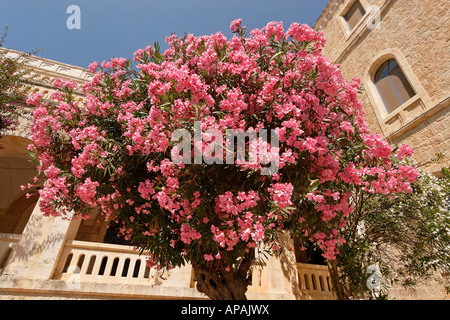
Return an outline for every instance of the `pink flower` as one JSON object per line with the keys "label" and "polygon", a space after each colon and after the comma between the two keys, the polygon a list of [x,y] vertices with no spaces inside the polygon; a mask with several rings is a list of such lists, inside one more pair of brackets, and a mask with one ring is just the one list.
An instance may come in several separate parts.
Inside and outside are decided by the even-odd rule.
{"label": "pink flower", "polygon": [[185,243],[185,244],[189,244],[193,241],[192,240],[200,239],[202,236],[201,234],[194,229],[187,225],[183,223],[180,229],[181,233],[181,241]]}
{"label": "pink flower", "polygon": [[383,140],[380,134],[364,134],[363,137],[364,141],[369,148],[369,150],[367,150],[367,154],[372,157],[377,158],[389,158],[392,152],[393,148],[389,145],[387,141]]}
{"label": "pink flower", "polygon": [[252,240],[256,243],[260,242],[260,241],[264,240],[265,236],[264,230],[265,231],[264,227],[261,222],[258,221],[254,226],[254,230],[251,234]]}
{"label": "pink flower", "polygon": [[89,70],[94,73],[95,73],[97,68],[98,68],[99,65],[97,61],[94,62],[90,64],[89,65]]}
{"label": "pink flower", "polygon": [[213,258],[212,254],[206,254],[203,256],[206,261],[210,261],[214,260],[214,256]]}
{"label": "pink flower", "polygon": [[397,157],[399,160],[403,160],[405,158],[413,157],[414,151],[410,146],[402,144],[398,149],[396,153]]}
{"label": "pink flower", "polygon": [[291,37],[295,40],[299,42],[306,41],[311,41],[320,37],[320,34],[315,31],[305,24],[300,25],[297,23],[292,23],[290,27],[286,33],[286,36],[290,36]]}
{"label": "pink flower", "polygon": [[273,36],[275,37],[275,41],[280,41],[280,40],[284,35],[284,31],[283,24],[282,22],[278,22],[272,21],[273,22],[269,22],[264,29],[264,30],[266,34],[266,38],[268,39]]}
{"label": "pink flower", "polygon": [[353,135],[354,133],[354,128],[352,124],[348,121],[343,121],[342,123],[341,121],[340,127],[343,131],[347,132],[349,135]]}
{"label": "pink flower", "polygon": [[83,184],[79,184],[77,188],[76,195],[77,196],[83,201],[88,204],[95,207],[96,201],[95,197],[96,193],[96,189],[99,185],[99,183],[95,181],[96,182],[92,182],[90,177],[89,177],[87,178],[86,178]]}
{"label": "pink flower", "polygon": [[235,19],[237,20],[233,20],[230,25],[230,29],[232,32],[236,32],[240,27],[241,22],[242,24],[242,19]]}
{"label": "pink flower", "polygon": [[167,188],[168,192],[175,192],[175,190],[179,188],[179,183],[178,179],[173,177],[169,177],[167,180]]}
{"label": "pink flower", "polygon": [[53,164],[49,166],[45,171],[46,176],[51,179],[55,179],[57,177],[61,170],[60,169],[56,167]]}
{"label": "pink flower", "polygon": [[31,105],[38,106],[42,97],[45,95],[41,93],[36,93],[31,95],[27,98],[26,103],[27,105]]}
{"label": "pink flower", "polygon": [[313,236],[318,240],[322,240],[326,238],[326,236],[323,232],[321,233],[317,233]]}
{"label": "pink flower", "polygon": [[418,170],[416,167],[408,166],[402,166],[400,167],[399,168],[399,172],[402,178],[406,180],[411,183],[415,181],[420,175]]}
{"label": "pink flower", "polygon": [[156,192],[155,191],[153,188],[154,184],[149,181],[148,179],[144,181],[146,182],[140,182],[138,189],[139,192],[142,198],[149,200],[150,200],[150,195],[152,195]]}
{"label": "pink flower", "polygon": [[292,205],[291,199],[293,191],[293,185],[290,183],[277,183],[267,190],[271,193],[273,200],[277,203],[278,207],[278,208],[282,209],[291,205]]}
{"label": "pink flower", "polygon": [[66,80],[59,78],[57,78],[53,80],[53,86],[57,88],[68,88],[72,90],[75,90],[78,86],[78,85],[75,81],[71,79],[70,80]]}

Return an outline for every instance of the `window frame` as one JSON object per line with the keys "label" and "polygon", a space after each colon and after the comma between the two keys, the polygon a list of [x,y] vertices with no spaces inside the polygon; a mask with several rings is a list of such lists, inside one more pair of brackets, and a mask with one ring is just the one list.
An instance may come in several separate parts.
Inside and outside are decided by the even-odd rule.
{"label": "window frame", "polygon": [[[356,28],[366,14],[366,10],[365,10],[363,5],[362,4],[359,0],[354,0],[352,4],[347,10],[343,16],[345,21],[346,21],[348,26],[350,30],[351,31]],[[361,17],[352,28],[350,21],[352,19],[348,19],[347,16],[350,11],[356,3],[357,1],[364,12]]]}
{"label": "window frame", "polygon": [[[396,111],[400,107],[404,104],[410,99],[414,98],[416,95],[416,93],[409,82],[397,60],[393,58],[389,58],[382,63],[375,72],[373,76],[373,82],[382,101],[385,107],[387,114],[388,115]],[[408,99],[404,100],[398,91],[398,89],[391,78],[390,72],[396,68],[398,67],[407,81],[409,86],[415,94],[411,96]],[[397,99],[400,105],[395,108],[391,111],[389,111],[390,107],[386,100],[383,96],[379,86],[377,83],[386,77],[391,87],[394,92]],[[391,69],[389,64],[390,60],[395,62],[395,66]],[[376,79],[379,72],[384,73],[378,80]],[[384,70],[380,70],[385,63],[389,63]]]}
{"label": "window frame", "polygon": [[[422,114],[431,106],[431,102],[427,94],[415,75],[408,62],[397,48],[390,48],[379,53],[370,63],[363,81],[365,92],[373,109],[384,135],[390,135],[401,129]],[[383,64],[390,59],[395,59],[398,65],[413,91],[416,94],[406,101],[389,114],[385,104],[374,81],[376,73]]]}
{"label": "window frame", "polygon": [[[347,0],[341,8],[338,15],[338,20],[341,30],[343,33],[345,40],[349,40],[350,37],[357,32],[367,19],[367,17],[373,13],[371,10],[368,10],[370,6],[367,0],[351,0]],[[365,12],[365,13],[356,25],[352,29],[350,26],[346,18],[345,17],[350,9],[354,5],[356,1],[358,1]]]}

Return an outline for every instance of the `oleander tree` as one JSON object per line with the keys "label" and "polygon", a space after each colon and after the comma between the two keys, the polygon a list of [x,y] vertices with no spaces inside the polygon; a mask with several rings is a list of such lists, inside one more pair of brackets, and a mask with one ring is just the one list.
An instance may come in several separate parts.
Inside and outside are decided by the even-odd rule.
{"label": "oleander tree", "polygon": [[339,258],[329,263],[334,271],[332,278],[336,280],[335,287],[340,299],[384,299],[388,298],[389,288],[395,284],[405,287],[412,287],[425,281],[433,280],[449,293],[450,286],[441,275],[450,273],[450,214],[449,209],[450,189],[450,168],[443,167],[439,178],[424,170],[419,170],[420,175],[411,186],[413,190],[411,193],[401,193],[394,196],[379,194],[364,194],[355,188],[352,197],[355,201],[355,208],[349,216],[349,222],[341,234],[347,241],[339,247]]}
{"label": "oleander tree", "polygon": [[[321,52],[325,42],[322,33],[295,22],[285,31],[281,22],[269,22],[265,28],[252,30],[249,35],[239,18],[231,23],[233,38],[227,39],[221,32],[208,36],[172,35],[167,38],[168,48],[163,53],[157,44],[136,51],[133,59],[113,58],[100,64],[94,61],[90,66],[94,79],[78,88],[85,94],[84,102],[74,101],[73,93],[77,86],[74,82],[58,79],[53,83],[59,90],[51,97],[59,102],[52,105],[41,101],[39,94],[31,95],[26,103],[35,106],[30,150],[40,162],[39,171],[45,179],[40,195],[40,206],[45,215],[71,217],[72,212],[86,218],[97,207],[108,220],[120,223],[121,234],[148,256],[147,264],[155,268],[172,268],[190,263],[193,268],[198,290],[212,299],[246,299],[250,268],[271,254],[283,252],[280,233],[301,239],[304,249],[310,242],[319,248],[327,260],[335,260],[339,252],[337,247],[345,242],[342,233],[354,208],[351,198],[355,185],[368,194],[409,192],[418,175],[415,167],[400,162],[413,154],[408,146],[394,147],[368,130],[361,102],[357,100],[359,80],[346,81],[337,65],[332,64]],[[228,132],[248,134],[240,148],[238,138],[229,139]]]}
{"label": "oleander tree", "polygon": [[0,39],[0,136],[8,130],[14,130],[18,124],[20,116],[25,115],[27,111],[19,105],[19,101],[24,101],[26,97],[24,90],[25,76],[27,72],[23,66],[26,58],[28,54],[16,55],[13,56],[8,54],[8,50],[3,48],[7,35],[7,26]]}

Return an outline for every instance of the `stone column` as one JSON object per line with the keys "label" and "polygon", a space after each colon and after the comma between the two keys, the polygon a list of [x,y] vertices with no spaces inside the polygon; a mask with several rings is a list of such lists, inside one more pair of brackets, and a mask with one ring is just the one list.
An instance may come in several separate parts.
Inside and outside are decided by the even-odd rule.
{"label": "stone column", "polygon": [[285,233],[279,233],[279,237],[280,243],[283,249],[281,254],[275,254],[267,259],[261,273],[259,268],[255,269],[257,282],[254,286],[253,290],[247,292],[247,297],[250,299],[280,299],[284,300],[299,299],[300,293],[298,279],[294,246],[293,240]]}
{"label": "stone column", "polygon": [[23,278],[41,280],[50,279],[57,264],[61,252],[64,246],[65,240],[69,237],[73,237],[80,223],[80,218],[73,221],[59,217],[44,217],[39,207],[39,201],[34,209],[18,243],[14,247],[11,255],[2,276],[6,277]]}
{"label": "stone column", "polygon": [[282,233],[278,236],[280,237],[280,242],[284,249],[280,255],[275,255],[269,259],[268,266],[268,292],[272,294],[279,294],[296,297],[300,294],[299,289],[298,277],[297,273],[296,260],[293,240],[289,236],[288,234]]}

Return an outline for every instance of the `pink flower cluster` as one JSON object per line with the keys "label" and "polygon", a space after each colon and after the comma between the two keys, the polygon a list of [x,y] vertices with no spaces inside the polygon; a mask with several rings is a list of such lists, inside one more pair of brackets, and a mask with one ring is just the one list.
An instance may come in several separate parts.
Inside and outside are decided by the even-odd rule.
{"label": "pink flower cluster", "polygon": [[181,241],[187,244],[189,244],[193,241],[192,240],[200,239],[202,237],[201,234],[194,229],[187,225],[183,223],[180,229],[181,235]]}
{"label": "pink flower cluster", "polygon": [[78,88],[78,84],[73,80],[72,79],[68,80],[65,80],[60,78],[56,78],[52,83],[55,88],[67,88],[71,90],[74,90]]}
{"label": "pink flower cluster", "polygon": [[93,208],[96,204],[96,189],[99,185],[98,181],[93,182],[88,176],[83,184],[79,184],[76,191],[75,195],[81,199],[84,202],[92,206]]}
{"label": "pink flower cluster", "polygon": [[293,192],[294,186],[290,183],[275,183],[272,187],[268,189],[268,190],[272,196],[273,201],[277,204],[278,208],[282,209],[289,206],[293,205],[293,204],[291,200]]}

